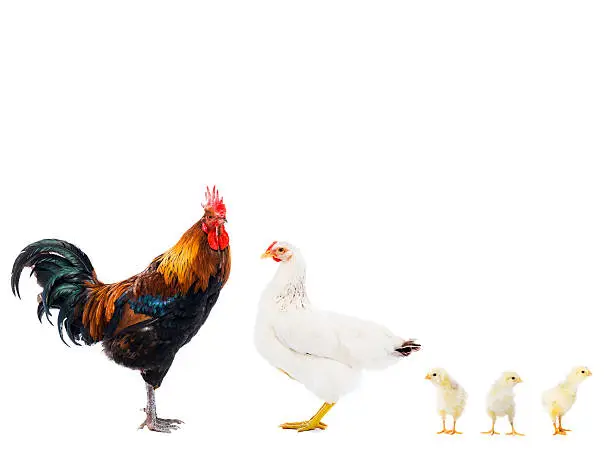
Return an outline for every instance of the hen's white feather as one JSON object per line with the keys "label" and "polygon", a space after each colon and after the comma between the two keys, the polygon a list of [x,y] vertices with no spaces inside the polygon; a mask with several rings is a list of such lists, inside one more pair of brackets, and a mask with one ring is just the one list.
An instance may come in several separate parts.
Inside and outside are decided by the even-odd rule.
{"label": "hen's white feather", "polygon": [[[326,402],[333,403],[356,386],[363,369],[382,369],[396,362],[402,355],[395,351],[406,341],[381,326],[369,321],[313,308],[307,296],[305,285],[305,263],[299,251],[292,246],[292,259],[280,263],[276,275],[262,294],[255,331],[255,343],[260,354],[274,366],[284,371]],[[287,248],[290,244],[283,243]]]}

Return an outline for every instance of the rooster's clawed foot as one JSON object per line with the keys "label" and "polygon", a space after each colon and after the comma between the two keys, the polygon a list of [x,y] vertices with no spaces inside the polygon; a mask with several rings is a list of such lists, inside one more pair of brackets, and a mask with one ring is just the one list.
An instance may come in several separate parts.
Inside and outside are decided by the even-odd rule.
{"label": "rooster's clawed foot", "polygon": [[[139,429],[143,429],[145,427],[152,431],[158,432],[169,433],[175,430],[180,429],[180,424],[183,424],[184,422],[178,419],[167,419],[159,418],[148,413],[147,413],[147,417],[143,423],[139,427]],[[143,411],[147,412],[145,407]]]}

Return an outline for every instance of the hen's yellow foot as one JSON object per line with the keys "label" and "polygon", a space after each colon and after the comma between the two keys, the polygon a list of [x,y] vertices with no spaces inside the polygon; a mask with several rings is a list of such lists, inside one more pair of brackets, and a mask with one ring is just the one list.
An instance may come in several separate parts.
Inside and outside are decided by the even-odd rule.
{"label": "hen's yellow foot", "polygon": [[322,407],[319,410],[312,418],[307,421],[299,422],[290,422],[280,425],[281,428],[286,429],[294,429],[300,432],[309,431],[317,429],[325,430],[328,426],[320,421],[334,405],[334,403],[324,403]]}
{"label": "hen's yellow foot", "polygon": [[306,422],[307,423],[303,426],[297,429],[298,432],[312,431],[313,430],[320,429],[324,430],[328,427],[326,425],[322,425],[321,423],[311,419],[310,421]]}
{"label": "hen's yellow foot", "polygon": [[[280,425],[281,428],[286,429],[294,429],[300,431],[305,431],[307,430],[304,428],[308,428],[309,424],[310,421],[304,421],[300,422],[291,422],[285,423]],[[327,426],[324,422],[319,422],[316,426],[316,428],[324,430],[328,427]]]}

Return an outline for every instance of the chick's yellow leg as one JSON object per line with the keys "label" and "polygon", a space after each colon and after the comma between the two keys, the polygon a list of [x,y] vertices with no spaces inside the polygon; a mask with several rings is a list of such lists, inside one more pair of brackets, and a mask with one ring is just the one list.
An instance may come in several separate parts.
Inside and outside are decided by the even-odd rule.
{"label": "chick's yellow leg", "polygon": [[513,423],[511,423],[511,427],[512,431],[510,433],[506,433],[506,435],[511,436],[525,436],[525,435],[516,431]]}
{"label": "chick's yellow leg", "polygon": [[442,417],[442,426],[443,424],[442,430],[436,433],[437,434],[445,434],[449,431],[446,428],[446,419],[445,415],[443,416]]}
{"label": "chick's yellow leg", "polygon": [[553,420],[554,431],[553,435],[566,435],[566,432],[561,430],[560,428],[561,427],[557,425],[557,417],[554,417]]}
{"label": "chick's yellow leg", "polygon": [[448,430],[446,433],[450,435],[463,434],[463,433],[456,430],[456,422],[457,420],[454,416],[453,418],[453,426],[452,430]]}
{"label": "chick's yellow leg", "polygon": [[489,431],[481,432],[481,434],[485,434],[493,436],[494,435],[498,435],[499,433],[495,431],[495,427],[496,419],[495,417],[492,417],[492,426],[490,430]]}
{"label": "chick's yellow leg", "polygon": [[560,415],[558,419],[559,423],[558,430],[559,434],[565,434],[565,432],[570,432],[573,430],[563,428],[562,425],[562,416]]}
{"label": "chick's yellow leg", "polygon": [[327,425],[320,421],[334,405],[336,403],[324,403],[317,413],[311,417],[308,421],[298,422],[288,422],[280,425],[281,428],[286,429],[294,429],[300,432],[309,431],[317,429],[325,430],[327,427]]}
{"label": "chick's yellow leg", "polygon": [[557,435],[558,433],[557,418],[555,417],[553,417],[553,423],[554,431],[553,435]]}

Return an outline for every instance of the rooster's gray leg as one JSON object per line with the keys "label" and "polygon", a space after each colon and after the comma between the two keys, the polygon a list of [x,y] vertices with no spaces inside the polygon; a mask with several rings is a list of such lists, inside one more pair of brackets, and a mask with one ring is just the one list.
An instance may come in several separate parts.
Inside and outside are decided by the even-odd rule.
{"label": "rooster's gray leg", "polygon": [[147,405],[144,409],[146,416],[145,421],[140,425],[139,429],[146,427],[152,431],[168,433],[181,427],[178,425],[184,423],[180,420],[176,419],[165,419],[157,417],[156,411],[155,394],[155,388],[151,385],[147,383],[146,385],[147,393]]}

